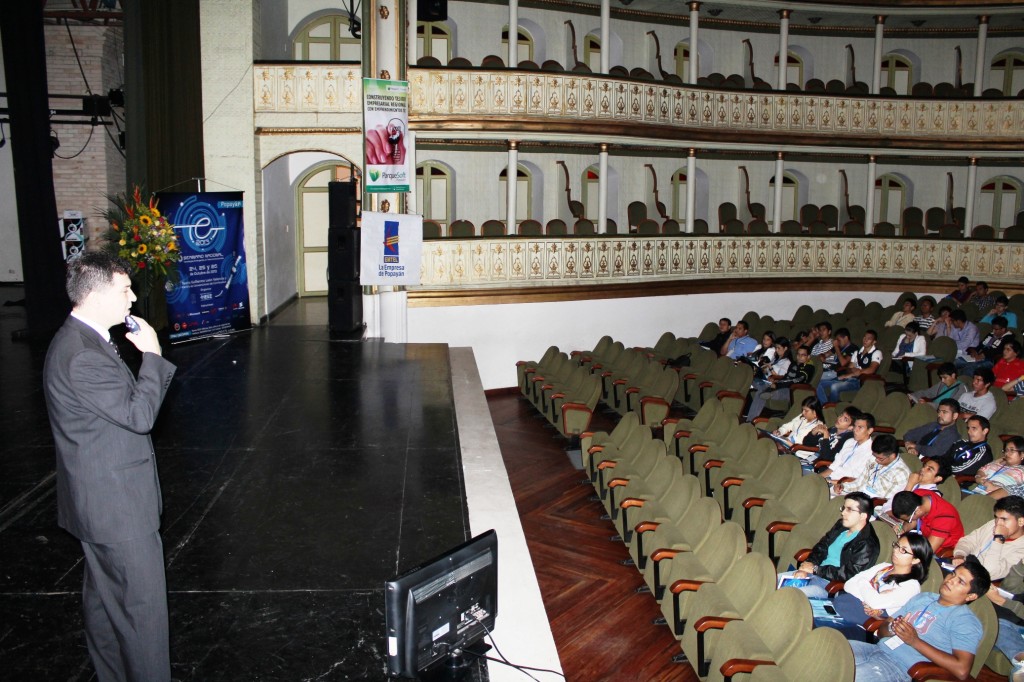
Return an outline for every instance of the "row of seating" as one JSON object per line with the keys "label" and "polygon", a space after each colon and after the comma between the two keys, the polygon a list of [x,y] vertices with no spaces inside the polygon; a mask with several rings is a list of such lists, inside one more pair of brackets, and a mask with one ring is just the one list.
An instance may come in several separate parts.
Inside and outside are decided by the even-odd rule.
{"label": "row of seating", "polygon": [[589,427],[594,411],[601,396],[601,380],[552,345],[539,361],[521,361],[516,364],[520,391],[562,436],[570,440],[575,439]]}

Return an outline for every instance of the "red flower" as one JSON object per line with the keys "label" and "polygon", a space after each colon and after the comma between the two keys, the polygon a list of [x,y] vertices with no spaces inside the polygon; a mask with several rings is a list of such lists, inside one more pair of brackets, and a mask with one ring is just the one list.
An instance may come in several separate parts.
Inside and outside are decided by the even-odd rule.
{"label": "red flower", "polygon": [[145,269],[146,265],[144,261],[138,261],[137,264],[138,269],[143,270],[141,269]]}
{"label": "red flower", "polygon": [[138,242],[141,241],[141,237],[137,234],[135,234],[133,238],[134,240],[134,241]]}

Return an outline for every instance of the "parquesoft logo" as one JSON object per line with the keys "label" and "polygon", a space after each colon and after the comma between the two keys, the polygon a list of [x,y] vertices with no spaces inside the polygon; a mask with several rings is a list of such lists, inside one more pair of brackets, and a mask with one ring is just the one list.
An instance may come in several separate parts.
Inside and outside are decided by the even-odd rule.
{"label": "parquesoft logo", "polygon": [[375,182],[380,178],[381,172],[378,170],[370,170],[369,173],[371,180]]}

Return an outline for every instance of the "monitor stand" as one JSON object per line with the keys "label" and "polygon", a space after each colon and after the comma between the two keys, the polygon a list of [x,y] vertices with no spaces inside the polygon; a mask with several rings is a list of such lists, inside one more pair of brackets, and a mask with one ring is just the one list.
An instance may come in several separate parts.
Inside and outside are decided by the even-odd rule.
{"label": "monitor stand", "polygon": [[483,661],[483,657],[492,647],[481,640],[472,645],[459,649],[455,649],[450,652],[447,658],[437,663],[436,666],[420,673],[419,678],[422,682],[459,682],[465,680],[485,679],[471,673],[480,670],[479,663]]}

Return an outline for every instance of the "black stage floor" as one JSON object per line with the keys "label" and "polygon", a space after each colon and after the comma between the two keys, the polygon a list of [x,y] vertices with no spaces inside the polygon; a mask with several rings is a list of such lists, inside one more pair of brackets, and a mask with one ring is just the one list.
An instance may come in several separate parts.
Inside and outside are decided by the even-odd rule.
{"label": "black stage floor", "polygon": [[[167,564],[173,677],[183,680],[330,680],[383,678],[383,581],[470,537],[446,346],[330,341],[325,327],[274,324],[226,339],[213,339],[165,349],[179,370],[153,433],[165,503],[162,530]],[[8,680],[88,680],[94,677],[85,646],[80,609],[81,547],[56,524],[53,450],[40,381],[46,343],[11,342],[11,332],[24,326],[24,309],[0,306],[0,672]],[[21,298],[20,288],[1,287],[0,301]]]}

